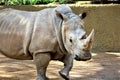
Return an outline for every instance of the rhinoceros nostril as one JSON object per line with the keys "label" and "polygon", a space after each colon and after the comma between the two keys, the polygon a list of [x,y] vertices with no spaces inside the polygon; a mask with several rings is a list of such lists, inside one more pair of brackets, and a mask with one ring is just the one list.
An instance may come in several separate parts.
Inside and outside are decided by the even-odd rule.
{"label": "rhinoceros nostril", "polygon": [[75,60],[76,60],[80,61],[80,57],[77,55],[75,55]]}

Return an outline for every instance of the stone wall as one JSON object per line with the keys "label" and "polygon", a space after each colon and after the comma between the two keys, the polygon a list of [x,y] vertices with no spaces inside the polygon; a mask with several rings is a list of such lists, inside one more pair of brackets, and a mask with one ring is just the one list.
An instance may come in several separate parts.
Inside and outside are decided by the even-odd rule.
{"label": "stone wall", "polygon": [[[99,4],[101,5],[80,5],[82,6],[78,5],[68,5],[73,9],[73,13],[74,12],[77,14],[84,12],[84,11],[88,13],[87,17],[84,19],[85,25],[85,31],[86,29],[88,33],[88,35],[93,28],[95,29],[95,35],[94,42],[92,50],[95,52],[100,52],[111,51],[120,52],[120,5],[118,4],[109,4],[103,5]],[[9,7],[22,10],[35,11],[50,7],[54,7],[56,6],[46,5],[48,6],[44,5],[41,5],[37,6],[0,6],[0,10],[1,9],[8,7]]]}

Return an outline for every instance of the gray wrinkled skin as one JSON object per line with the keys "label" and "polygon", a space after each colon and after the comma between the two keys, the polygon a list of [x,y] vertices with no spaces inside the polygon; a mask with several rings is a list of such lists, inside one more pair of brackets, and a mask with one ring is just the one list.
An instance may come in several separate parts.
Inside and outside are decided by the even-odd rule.
{"label": "gray wrinkled skin", "polygon": [[94,30],[92,30],[92,31],[88,37],[86,37],[86,33],[83,28],[83,23],[82,19],[87,15],[84,13],[79,16],[79,15],[74,14],[69,6],[63,4],[55,8],[49,8],[41,10],[42,11],[32,12],[22,11],[9,8],[1,10],[0,11],[0,52],[4,55],[11,58],[22,60],[34,60],[35,64],[36,64],[37,74],[37,80],[49,80],[46,76],[46,69],[48,65],[50,60],[59,60],[63,62],[64,64],[64,68],[59,72],[62,77],[66,80],[69,80],[69,72],[71,69],[73,65],[73,59],[75,59],[79,61],[83,61],[91,59],[91,52],[90,54],[91,43],[93,39],[94,34]]}

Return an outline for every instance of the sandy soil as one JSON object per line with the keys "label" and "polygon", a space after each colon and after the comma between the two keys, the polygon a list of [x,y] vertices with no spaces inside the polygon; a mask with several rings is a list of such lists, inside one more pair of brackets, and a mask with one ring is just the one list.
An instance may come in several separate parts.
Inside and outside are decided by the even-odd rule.
{"label": "sandy soil", "polygon": [[[74,61],[74,65],[70,73],[71,80],[120,80],[120,53],[111,53],[105,52],[107,53],[94,53],[93,55],[93,59],[90,60],[85,62],[79,61]],[[1,55],[0,56],[0,80],[35,80],[36,78],[36,72],[35,67],[33,61],[21,61],[7,58]],[[63,80],[58,73],[59,70],[63,67],[63,63],[62,63],[58,61],[51,61],[47,71],[47,75],[50,79],[51,80]]]}

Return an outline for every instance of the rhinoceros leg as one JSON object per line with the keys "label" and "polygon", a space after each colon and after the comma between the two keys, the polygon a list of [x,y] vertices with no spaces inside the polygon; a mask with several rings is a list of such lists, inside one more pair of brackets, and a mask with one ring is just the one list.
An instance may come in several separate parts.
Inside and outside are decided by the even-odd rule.
{"label": "rhinoceros leg", "polygon": [[64,66],[64,68],[59,72],[62,77],[66,80],[69,80],[69,72],[71,69],[73,65],[73,56],[70,54],[66,54],[63,60]]}
{"label": "rhinoceros leg", "polygon": [[50,54],[46,53],[38,53],[34,55],[34,61],[36,65],[37,73],[37,80],[48,80],[48,78],[46,76],[46,70],[50,60],[51,60]]}

